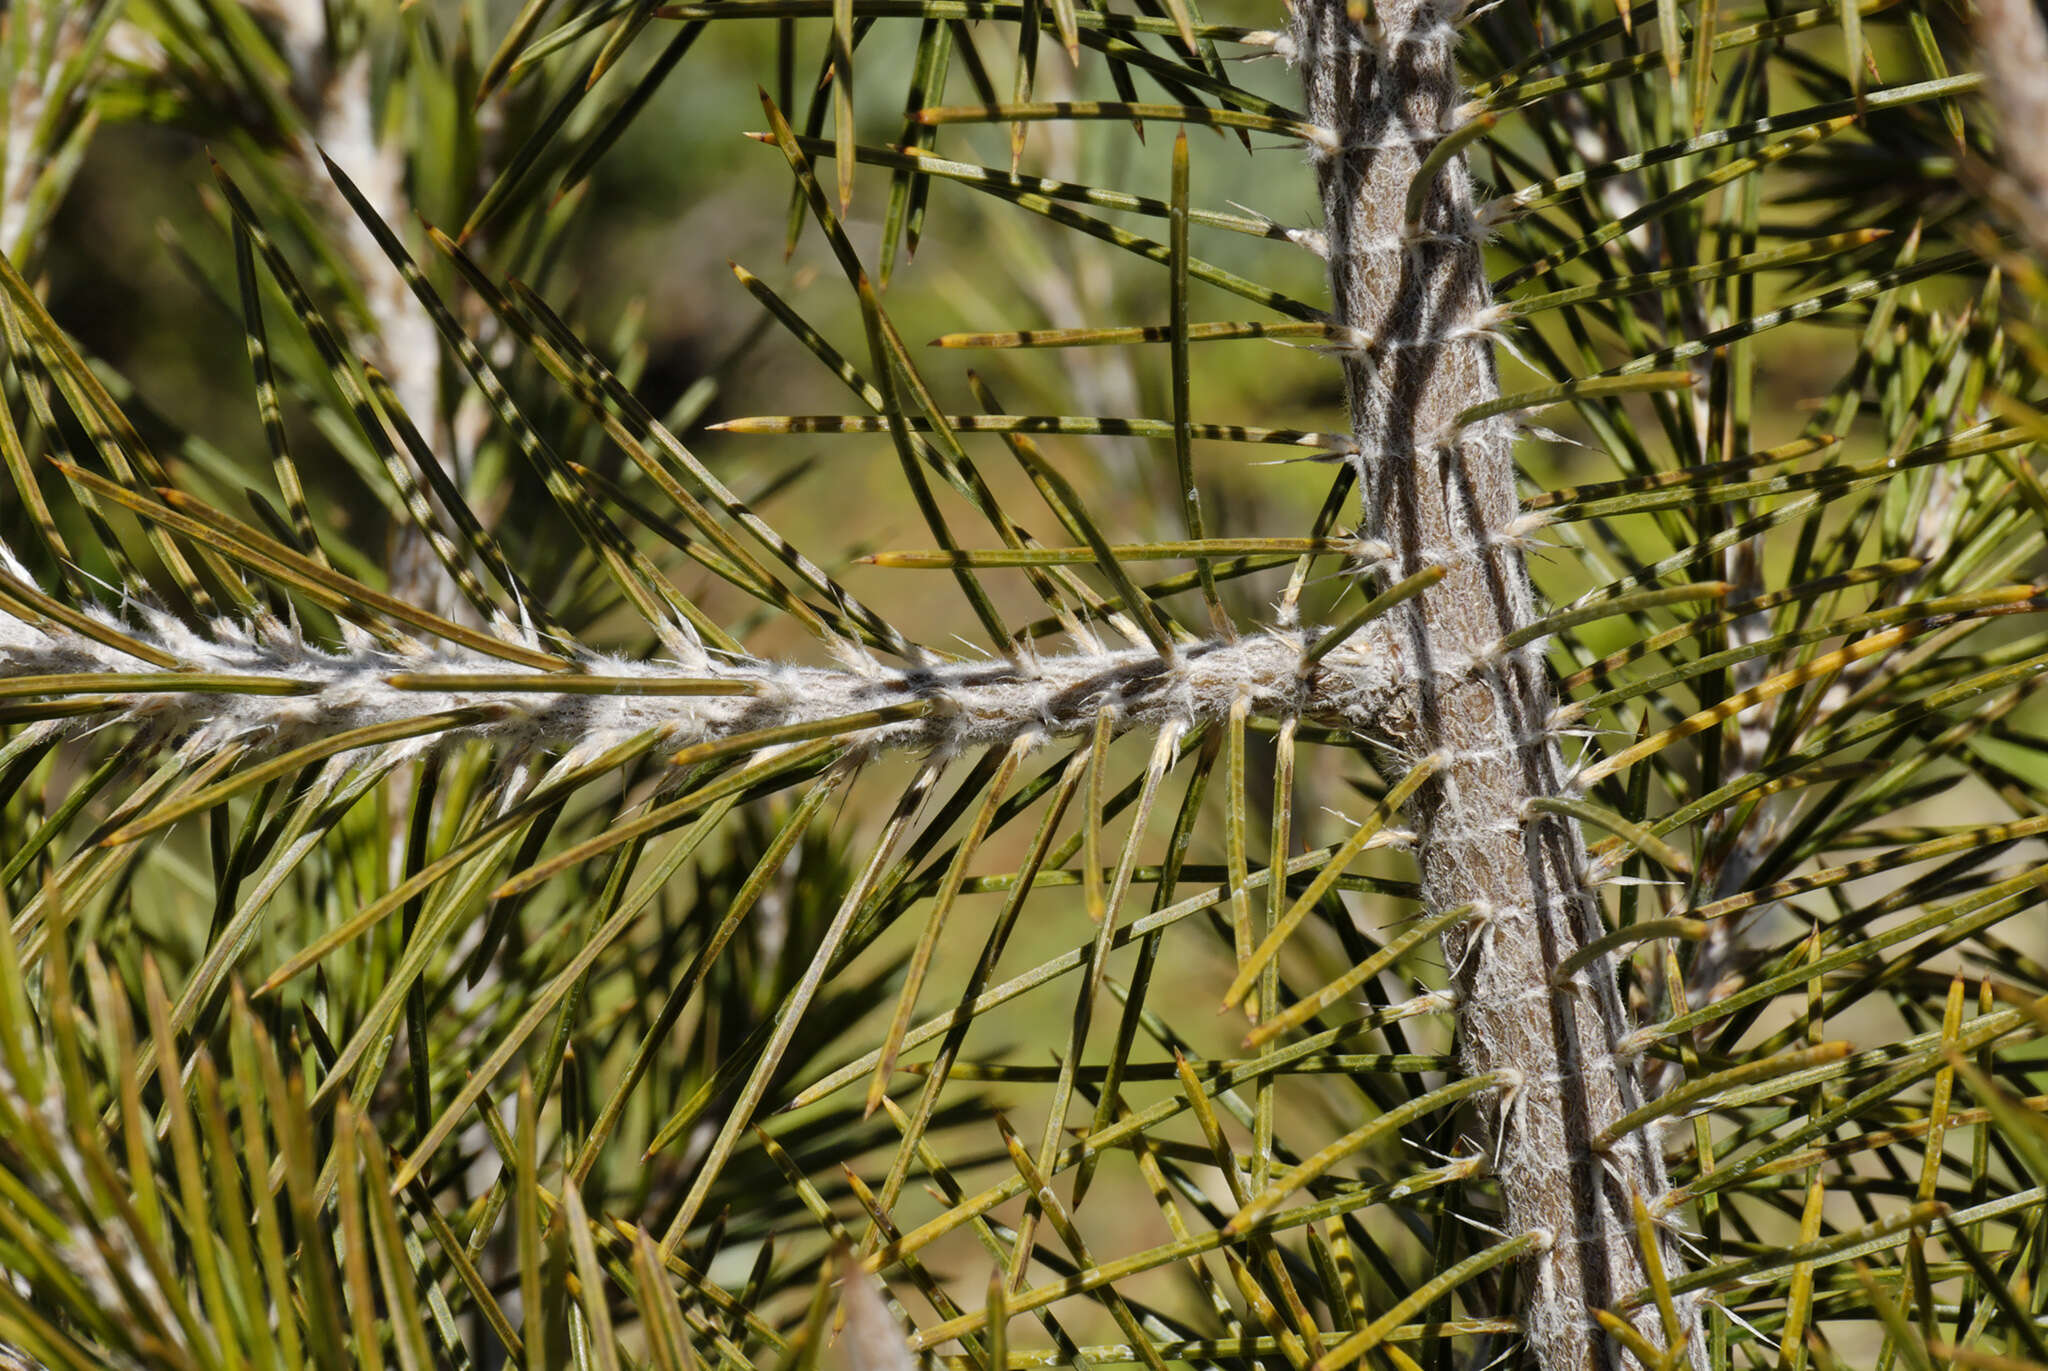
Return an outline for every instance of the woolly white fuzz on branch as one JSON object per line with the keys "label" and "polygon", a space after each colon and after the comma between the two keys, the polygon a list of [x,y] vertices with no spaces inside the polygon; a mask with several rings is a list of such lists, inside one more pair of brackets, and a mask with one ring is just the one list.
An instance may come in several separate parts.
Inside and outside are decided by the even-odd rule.
{"label": "woolly white fuzz on branch", "polygon": [[[334,653],[309,645],[279,624],[217,623],[205,634],[160,611],[120,625],[121,633],[177,660],[176,668],[157,667],[69,628],[27,622],[0,611],[0,684],[54,676],[105,678],[105,688],[85,683],[102,708],[70,725],[134,724],[198,757],[234,744],[259,757],[356,729],[421,722],[459,710],[471,716],[431,736],[489,740],[510,755],[548,747],[582,759],[653,731],[672,749],[721,744],[773,729],[842,740],[850,746],[952,754],[1008,745],[1020,737],[1081,735],[1110,709],[1123,727],[1148,730],[1224,719],[1241,696],[1258,716],[1303,718],[1391,740],[1402,728],[1405,692],[1390,641],[1370,625],[1314,663],[1304,657],[1313,636],[1279,630],[1189,646],[1170,662],[1145,649],[1062,654],[1027,660],[937,663],[911,670],[858,672],[706,655],[687,663],[591,657],[578,664],[582,675],[609,678],[602,692],[546,689],[527,668],[454,646],[405,654],[369,644]],[[196,675],[240,678],[236,690],[149,689],[149,675]],[[430,736],[392,744],[400,755],[432,745]],[[438,688],[435,677],[464,677],[458,688]],[[697,685],[726,694],[684,694]]]}

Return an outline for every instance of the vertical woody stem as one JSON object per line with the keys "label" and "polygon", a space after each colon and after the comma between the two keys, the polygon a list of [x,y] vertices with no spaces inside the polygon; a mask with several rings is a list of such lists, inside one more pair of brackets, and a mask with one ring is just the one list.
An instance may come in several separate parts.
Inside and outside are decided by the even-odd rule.
{"label": "vertical woody stem", "polygon": [[[1444,565],[1445,579],[1397,612],[1419,688],[1414,749],[1442,763],[1415,798],[1423,888],[1433,910],[1471,904],[1482,913],[1444,933],[1444,953],[1457,978],[1462,1065],[1469,1073],[1502,1072],[1518,1083],[1489,1114],[1510,1236],[1540,1231],[1550,1242],[1529,1259],[1521,1318],[1537,1364],[1549,1371],[1619,1367],[1622,1355],[1591,1317],[1647,1284],[1632,1218],[1632,1190],[1654,1204],[1668,1185],[1654,1134],[1635,1133],[1595,1152],[1601,1130],[1641,1102],[1633,1066],[1613,1050],[1629,1027],[1611,959],[1603,956],[1555,989],[1556,968],[1603,929],[1579,832],[1568,816],[1530,812],[1529,801],[1569,791],[1548,725],[1554,704],[1540,643],[1504,653],[1495,645],[1538,617],[1515,531],[1519,509],[1508,419],[1459,426],[1458,414],[1499,395],[1491,345],[1484,333],[1491,306],[1470,179],[1462,154],[1424,161],[1465,119],[1452,57],[1457,13],[1429,0],[1379,0],[1374,17],[1361,23],[1342,0],[1294,0],[1293,38],[1313,122],[1334,134],[1337,151],[1316,150],[1336,321],[1354,331],[1344,359],[1367,532],[1391,549],[1393,578]],[[1704,1352],[1696,1306],[1680,1304],[1682,1331],[1696,1365]],[[1665,1335],[1653,1314],[1638,1325],[1657,1344]],[[1425,193],[1409,194],[1417,173],[1434,176]],[[1679,1267],[1678,1252],[1666,1241],[1665,1270]]]}

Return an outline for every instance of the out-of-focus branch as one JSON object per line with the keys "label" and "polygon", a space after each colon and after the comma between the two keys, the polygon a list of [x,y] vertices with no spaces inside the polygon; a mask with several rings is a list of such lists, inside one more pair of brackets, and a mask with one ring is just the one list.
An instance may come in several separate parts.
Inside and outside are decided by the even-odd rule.
{"label": "out-of-focus branch", "polygon": [[[97,121],[85,108],[91,84],[70,64],[87,40],[95,7],[55,0],[12,5],[4,19],[13,51],[34,55],[9,73],[5,91],[4,167],[0,167],[0,250],[19,266],[35,241]],[[15,26],[26,26],[15,42]],[[66,111],[56,107],[68,103],[76,108]]]}
{"label": "out-of-focus branch", "polygon": [[1976,33],[1988,82],[1987,93],[1998,125],[2004,184],[1997,188],[2014,203],[2015,217],[2037,253],[2048,257],[2048,25],[2033,0],[1979,0]]}
{"label": "out-of-focus branch", "polygon": [[[367,306],[369,331],[351,342],[385,375],[412,422],[462,481],[466,474],[457,456],[442,401],[440,342],[433,324],[369,232],[339,194],[321,164],[322,151],[342,169],[386,223],[402,228],[411,218],[411,202],[405,187],[406,159],[402,149],[380,141],[371,78],[371,52],[364,42],[343,43],[343,35],[329,31],[328,7],[319,0],[269,0],[265,7],[279,26],[280,43],[292,73],[294,99],[305,120],[299,150],[301,162]],[[390,568],[392,592],[447,616],[461,617],[464,611],[422,537],[408,525],[395,531]]]}

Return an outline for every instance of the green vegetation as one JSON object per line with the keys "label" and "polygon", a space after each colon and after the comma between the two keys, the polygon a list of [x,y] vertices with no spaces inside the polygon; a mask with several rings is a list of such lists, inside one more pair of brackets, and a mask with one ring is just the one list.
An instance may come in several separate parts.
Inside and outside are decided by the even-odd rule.
{"label": "green vegetation", "polygon": [[1641,0],[1133,0],[12,0],[0,34],[0,1364],[48,1368],[1017,1371],[1035,1367],[2048,1370],[2048,938],[2047,604],[2048,29],[2032,4],[1849,0],[1808,9]]}

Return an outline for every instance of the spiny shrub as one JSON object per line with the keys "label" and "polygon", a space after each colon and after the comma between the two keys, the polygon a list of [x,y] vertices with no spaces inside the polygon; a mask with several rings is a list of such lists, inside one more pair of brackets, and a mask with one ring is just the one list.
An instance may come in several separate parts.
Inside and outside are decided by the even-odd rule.
{"label": "spiny shrub", "polygon": [[468,0],[18,0],[4,14],[0,458],[0,1343],[13,1363],[55,1368],[714,1367],[724,1371],[1088,1368],[2037,1368],[2048,1366],[2048,1135],[2034,1039],[2048,1027],[2048,814],[2040,226],[2048,195],[2048,34],[2031,4],[1871,0],[1726,9],[1705,0],[1260,0],[1205,14],[1194,0],[527,0],[517,10]]}

